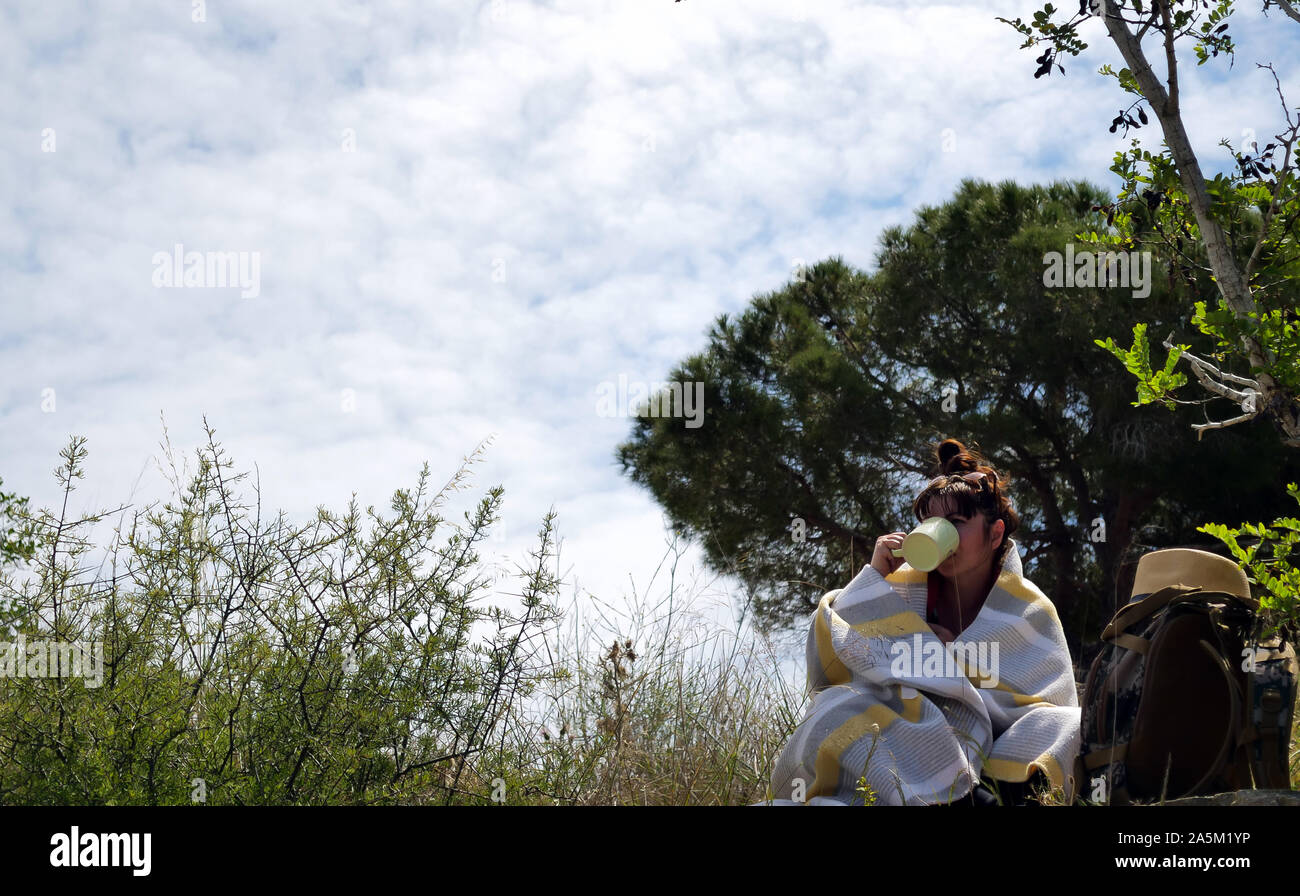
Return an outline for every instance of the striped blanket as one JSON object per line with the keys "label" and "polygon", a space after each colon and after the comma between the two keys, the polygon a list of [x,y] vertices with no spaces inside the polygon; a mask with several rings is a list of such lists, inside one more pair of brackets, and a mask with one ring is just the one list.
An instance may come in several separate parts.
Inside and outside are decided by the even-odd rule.
{"label": "striped blanket", "polygon": [[927,574],[905,564],[886,578],[868,565],[845,588],[826,593],[815,610],[807,643],[808,686],[813,702],[779,758],[771,780],[772,803],[903,805],[946,803],[970,793],[981,775],[1006,782],[1024,782],[1038,769],[1072,801],[1077,787],[1071,774],[1080,739],[1080,713],[1069,651],[1055,607],[1024,575],[1013,541],[994,587],[974,621],[951,644],[943,645],[926,623]]}

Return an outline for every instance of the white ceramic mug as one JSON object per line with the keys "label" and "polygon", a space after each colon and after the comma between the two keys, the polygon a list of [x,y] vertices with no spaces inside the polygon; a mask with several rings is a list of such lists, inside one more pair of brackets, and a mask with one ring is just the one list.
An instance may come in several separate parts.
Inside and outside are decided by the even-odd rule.
{"label": "white ceramic mug", "polygon": [[960,538],[959,534],[955,526],[945,518],[934,516],[926,519],[920,523],[905,537],[901,550],[896,549],[892,551],[894,556],[901,556],[915,569],[928,572],[936,568],[957,550]]}

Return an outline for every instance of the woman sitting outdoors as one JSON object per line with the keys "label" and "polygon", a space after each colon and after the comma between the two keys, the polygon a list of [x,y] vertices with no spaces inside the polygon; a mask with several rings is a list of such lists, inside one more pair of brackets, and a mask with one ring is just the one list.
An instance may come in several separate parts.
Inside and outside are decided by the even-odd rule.
{"label": "woman sitting outdoors", "polygon": [[895,557],[907,533],[895,532],[878,537],[871,562],[846,587],[826,594],[814,612],[807,643],[809,710],[778,758],[771,784],[773,803],[967,805],[1023,804],[1034,791],[1060,787],[1068,804],[1078,784],[1069,777],[1078,748],[1080,716],[1070,655],[1055,606],[1023,573],[1013,535],[1020,522],[1005,492],[1005,478],[956,439],[946,439],[934,449],[940,475],[925,486],[912,505],[918,522],[936,516],[950,521],[960,537],[954,552],[928,574]]}

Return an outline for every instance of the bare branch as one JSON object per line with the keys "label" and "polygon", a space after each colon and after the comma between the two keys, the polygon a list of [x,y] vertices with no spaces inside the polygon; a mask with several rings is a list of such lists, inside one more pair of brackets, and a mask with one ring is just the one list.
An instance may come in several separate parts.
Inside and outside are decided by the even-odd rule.
{"label": "bare branch", "polygon": [[1268,234],[1270,224],[1277,211],[1282,205],[1279,198],[1285,183],[1285,175],[1291,164],[1292,145],[1300,131],[1300,119],[1293,121],[1275,71],[1271,63],[1266,65],[1257,64],[1258,67],[1268,69],[1273,75],[1277,92],[1287,121],[1291,126],[1289,133],[1275,135],[1276,139],[1281,142],[1284,148],[1283,162],[1280,171],[1283,176],[1276,178],[1269,204],[1262,217],[1258,236],[1245,270],[1246,282],[1250,282]]}
{"label": "bare branch", "polygon": [[[1204,388],[1213,393],[1238,403],[1243,409],[1243,413],[1231,419],[1191,425],[1199,440],[1206,430],[1226,428],[1253,419],[1261,414],[1263,407],[1261,399],[1262,393],[1256,381],[1220,370],[1212,364],[1184,350],[1179,357],[1188,360],[1195,375]],[[1224,385],[1222,381],[1234,382],[1247,388],[1236,390]],[[1174,349],[1171,333],[1162,344],[1168,349]]]}
{"label": "bare branch", "polygon": [[1177,62],[1174,44],[1175,36],[1169,8],[1169,0],[1155,0],[1155,5],[1159,8],[1163,23],[1164,44],[1167,66],[1167,80],[1169,87],[1169,93],[1166,108],[1167,113],[1171,115],[1179,115],[1179,95],[1177,75]]}
{"label": "bare branch", "polygon": [[[1260,392],[1258,381],[1223,371],[1188,351],[1183,351],[1180,357],[1188,360],[1195,374],[1205,387],[1216,394],[1239,403],[1248,400],[1252,393],[1256,394]],[[1221,381],[1232,382],[1249,388],[1245,390],[1234,390],[1223,385]],[[1163,342],[1164,347],[1173,350],[1172,331]],[[1210,376],[1218,377],[1218,381],[1209,379]]]}
{"label": "bare branch", "polygon": [[[1297,22],[1300,22],[1300,13],[1289,0],[1270,0],[1282,9],[1284,13]],[[1265,8],[1266,10],[1268,5],[1266,1]]]}
{"label": "bare branch", "polygon": [[1248,421],[1258,416],[1258,411],[1245,413],[1230,419],[1222,421],[1216,421],[1205,424],[1193,424],[1192,429],[1198,432],[1198,441],[1205,430],[1222,429],[1239,423]]}

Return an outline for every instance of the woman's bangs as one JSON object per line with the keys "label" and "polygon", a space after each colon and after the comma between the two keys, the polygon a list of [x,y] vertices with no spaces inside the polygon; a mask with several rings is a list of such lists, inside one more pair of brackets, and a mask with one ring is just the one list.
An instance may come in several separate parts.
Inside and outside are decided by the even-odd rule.
{"label": "woman's bangs", "polygon": [[979,510],[976,497],[970,485],[963,481],[959,481],[933,487],[932,491],[928,488],[919,496],[916,505],[916,515],[920,521],[932,515],[930,509],[943,498],[951,498],[959,515],[966,518],[973,517]]}

